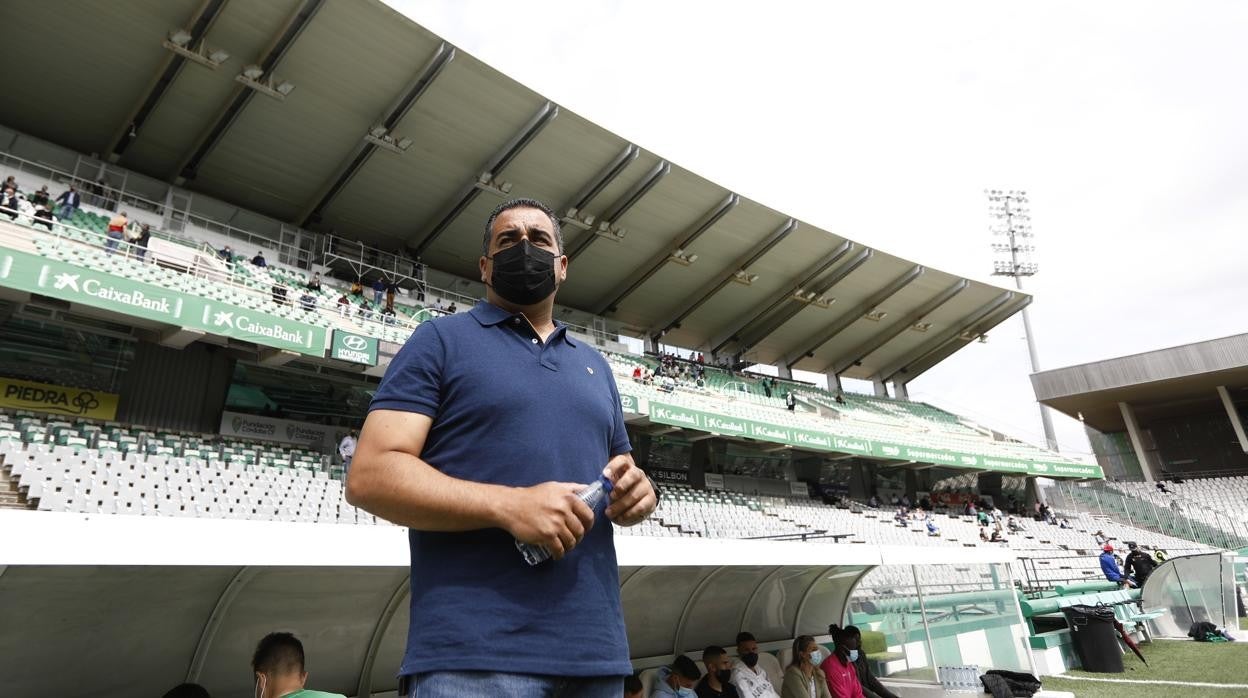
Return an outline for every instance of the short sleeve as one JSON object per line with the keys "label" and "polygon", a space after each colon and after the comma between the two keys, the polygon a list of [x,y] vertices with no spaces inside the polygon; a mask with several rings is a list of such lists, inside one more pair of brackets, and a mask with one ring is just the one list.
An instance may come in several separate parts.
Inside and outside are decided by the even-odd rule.
{"label": "short sleeve", "polygon": [[610,453],[612,457],[631,452],[632,448],[628,436],[622,411],[621,400],[615,378],[608,365],[603,360],[604,369],[610,382],[613,405],[613,422],[610,443]]}
{"label": "short sleeve", "polygon": [[419,325],[391,362],[370,404],[369,411],[381,409],[414,412],[435,418],[440,407],[445,361],[445,347],[435,322],[431,321]]}

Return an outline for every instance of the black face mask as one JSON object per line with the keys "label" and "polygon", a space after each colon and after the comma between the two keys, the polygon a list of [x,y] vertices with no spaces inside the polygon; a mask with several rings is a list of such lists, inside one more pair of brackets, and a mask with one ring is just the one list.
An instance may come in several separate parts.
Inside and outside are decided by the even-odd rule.
{"label": "black face mask", "polygon": [[750,668],[754,668],[758,661],[759,654],[755,653],[747,653],[742,655],[741,654],[741,659],[746,666]]}
{"label": "black face mask", "polygon": [[720,684],[725,685],[729,683],[731,678],[731,670],[727,669],[723,669],[716,672],[716,678]]}
{"label": "black face mask", "polygon": [[548,297],[556,291],[556,283],[554,267],[555,255],[551,252],[535,246],[523,239],[520,243],[498,252],[492,257],[493,267],[490,285],[503,299],[520,306],[532,305]]}

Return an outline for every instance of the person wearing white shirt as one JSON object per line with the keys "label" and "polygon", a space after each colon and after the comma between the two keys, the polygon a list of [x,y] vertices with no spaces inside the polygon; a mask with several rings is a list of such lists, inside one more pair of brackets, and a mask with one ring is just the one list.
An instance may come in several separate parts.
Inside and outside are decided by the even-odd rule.
{"label": "person wearing white shirt", "polygon": [[778,694],[764,670],[758,666],[758,643],[752,634],[748,632],[740,632],[737,637],[737,650],[739,659],[732,671],[730,682],[735,686],[741,698],[779,698]]}
{"label": "person wearing white shirt", "polygon": [[338,451],[343,463],[343,478],[345,482],[350,465],[350,463],[355,453],[358,433],[353,429],[341,440],[338,446]]}

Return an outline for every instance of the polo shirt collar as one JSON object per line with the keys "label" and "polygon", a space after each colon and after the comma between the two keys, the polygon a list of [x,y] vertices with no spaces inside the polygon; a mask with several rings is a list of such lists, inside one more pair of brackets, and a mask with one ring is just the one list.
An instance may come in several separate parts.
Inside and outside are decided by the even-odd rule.
{"label": "polo shirt collar", "polygon": [[[495,326],[519,315],[511,313],[485,300],[481,300],[468,312],[484,327]],[[568,333],[566,324],[554,319],[555,331],[552,336],[561,336],[567,344],[573,347],[578,346],[578,342],[573,339]]]}

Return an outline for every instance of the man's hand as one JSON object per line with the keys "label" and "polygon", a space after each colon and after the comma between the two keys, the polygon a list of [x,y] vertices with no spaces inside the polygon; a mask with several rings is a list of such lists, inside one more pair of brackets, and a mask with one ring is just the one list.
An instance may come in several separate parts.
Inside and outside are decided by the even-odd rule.
{"label": "man's hand", "polygon": [[621,526],[632,526],[647,518],[654,510],[657,504],[657,496],[644,472],[636,466],[631,454],[622,454],[611,459],[603,473],[614,485],[610,495],[610,504],[606,511],[607,517],[613,522]]}
{"label": "man's hand", "polygon": [[594,523],[594,512],[575,495],[577,491],[584,488],[584,484],[553,482],[546,482],[532,487],[513,489],[502,508],[502,527],[520,542],[544,546],[557,561],[573,549],[582,539]]}

